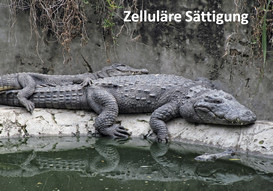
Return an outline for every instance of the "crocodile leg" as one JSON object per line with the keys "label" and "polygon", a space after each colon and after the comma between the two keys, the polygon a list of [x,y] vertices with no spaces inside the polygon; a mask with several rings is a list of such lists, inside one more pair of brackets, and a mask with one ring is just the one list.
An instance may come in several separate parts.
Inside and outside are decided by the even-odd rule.
{"label": "crocodile leg", "polygon": [[[118,165],[120,161],[120,156],[116,146],[115,146],[110,143],[116,144],[118,143],[116,143],[108,139],[101,139],[103,138],[96,140],[95,144],[94,145],[95,150],[98,152],[98,155],[90,160],[89,165],[91,171],[94,172],[102,172],[100,173],[110,172],[114,170]],[[106,161],[106,162],[102,164],[101,160]]]}
{"label": "crocodile leg", "polygon": [[175,103],[170,102],[160,107],[153,112],[150,119],[150,125],[153,131],[157,136],[159,142],[168,142],[168,132],[167,127],[165,122],[166,122],[174,118],[178,117],[179,113],[179,110],[177,104]]}
{"label": "crocodile leg", "polygon": [[18,75],[18,81],[22,88],[23,89],[19,90],[17,95],[18,99],[23,106],[27,109],[27,111],[31,112],[33,111],[35,107],[34,103],[28,100],[28,99],[34,92],[36,87],[36,83],[33,78],[29,75],[24,73]]}
{"label": "crocodile leg", "polygon": [[169,159],[166,155],[169,149],[169,144],[165,144],[156,142],[153,142],[150,147],[150,152],[153,159],[160,165],[164,168],[164,167],[170,170],[173,169],[178,170],[180,169],[178,164],[173,162],[173,161]]}
{"label": "crocodile leg", "polygon": [[114,124],[115,121],[118,114],[118,106],[116,100],[113,95],[109,93],[101,87],[97,87],[93,86],[92,88],[88,88],[88,94],[87,96],[88,102],[90,106],[95,112],[99,114],[95,121],[94,125],[96,129],[100,134],[114,138],[127,138],[131,135],[130,134],[124,127],[119,124]]}

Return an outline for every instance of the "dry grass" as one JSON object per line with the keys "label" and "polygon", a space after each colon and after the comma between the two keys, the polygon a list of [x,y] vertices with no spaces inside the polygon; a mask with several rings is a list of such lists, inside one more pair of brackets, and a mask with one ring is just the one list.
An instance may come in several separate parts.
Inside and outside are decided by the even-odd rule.
{"label": "dry grass", "polygon": [[47,39],[43,37],[48,37],[53,36],[63,47],[65,51],[69,53],[70,49],[70,44],[73,39],[80,36],[82,44],[87,42],[87,38],[85,25],[87,20],[83,8],[83,0],[10,0],[9,6],[12,18],[14,24],[16,20],[16,14],[19,11],[29,11],[29,18],[31,25],[32,30],[36,35],[37,39],[42,38],[45,40]]}

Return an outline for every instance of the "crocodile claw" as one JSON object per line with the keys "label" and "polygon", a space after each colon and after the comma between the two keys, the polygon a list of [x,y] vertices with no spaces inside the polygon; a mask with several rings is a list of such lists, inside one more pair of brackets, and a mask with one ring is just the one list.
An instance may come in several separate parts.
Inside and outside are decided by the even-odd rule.
{"label": "crocodile claw", "polygon": [[169,141],[169,139],[168,138],[164,138],[162,139],[158,137],[157,140],[159,143],[168,143]]}
{"label": "crocodile claw", "polygon": [[131,133],[129,133],[127,129],[122,126],[118,124],[115,124],[111,126],[110,127],[104,128],[100,130],[100,133],[106,136],[108,136],[114,138],[121,138],[125,139],[130,137]]}
{"label": "crocodile claw", "polygon": [[32,113],[35,107],[34,103],[30,101],[27,100],[23,105],[24,105],[28,112],[29,111],[31,113]]}
{"label": "crocodile claw", "polygon": [[166,136],[162,136],[162,135],[160,136],[155,134],[154,132],[150,131],[149,130],[148,134],[144,135],[144,139],[146,139],[152,141],[152,142],[157,141],[159,143],[167,143],[169,142],[169,138]]}
{"label": "crocodile claw", "polygon": [[85,87],[93,85],[91,84],[93,83],[91,78],[85,78],[84,80],[80,85],[81,87]]}
{"label": "crocodile claw", "polygon": [[161,135],[157,134],[157,141],[160,143],[168,143],[169,141],[168,135],[163,135],[165,134]]}

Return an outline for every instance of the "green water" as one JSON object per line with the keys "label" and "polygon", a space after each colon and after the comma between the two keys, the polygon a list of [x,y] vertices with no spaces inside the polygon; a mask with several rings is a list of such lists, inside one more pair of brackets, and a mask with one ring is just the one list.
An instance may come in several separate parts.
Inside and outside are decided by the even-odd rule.
{"label": "green water", "polygon": [[7,140],[3,142],[0,148],[0,190],[3,191],[7,190],[12,191],[20,190],[39,191],[53,191],[106,190],[207,190],[264,190],[273,190],[273,160],[269,159],[254,157],[250,157],[238,154],[230,158],[222,159],[215,162],[202,162],[193,160],[195,157],[205,152],[215,153],[217,150],[204,147],[190,145],[178,143],[173,143],[169,145],[163,144],[152,143],[145,140],[136,139],[127,141],[118,141],[106,139],[90,139],[86,138],[82,139],[68,138],[64,139],[58,138],[50,139],[26,140],[13,141]]}

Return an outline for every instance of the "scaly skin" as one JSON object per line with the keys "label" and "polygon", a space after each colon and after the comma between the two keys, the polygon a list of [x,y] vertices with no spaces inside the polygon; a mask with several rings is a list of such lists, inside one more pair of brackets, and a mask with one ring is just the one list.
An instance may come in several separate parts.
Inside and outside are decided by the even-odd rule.
{"label": "scaly skin", "polygon": [[75,84],[80,84],[83,86],[90,85],[92,80],[107,77],[129,75],[144,74],[148,74],[148,71],[145,69],[135,69],[123,64],[114,64],[108,67],[105,67],[100,71],[93,73],[88,73],[73,75],[48,75],[36,73],[20,73],[4,75],[0,77],[0,91],[21,89],[18,93],[18,98],[21,104],[31,113],[35,107],[33,103],[28,98],[34,93],[36,86],[60,85]]}
{"label": "scaly skin", "polygon": [[[216,90],[197,81],[193,81],[179,76],[158,74],[153,75],[120,76],[94,80],[92,85],[83,88],[78,85],[68,86],[44,87],[36,88],[34,95],[29,98],[37,107],[50,108],[85,109],[93,110],[99,114],[95,121],[94,126],[99,133],[105,136],[127,138],[129,135],[125,128],[115,123],[118,113],[152,113],[150,120],[150,125],[153,131],[157,136],[158,141],[168,141],[168,132],[165,122],[177,117],[181,117],[190,122],[229,125],[247,125],[255,122],[256,118],[255,114],[241,104],[231,95],[221,90]],[[0,104],[20,106],[20,102],[16,98],[16,93],[12,93],[0,95]]]}

